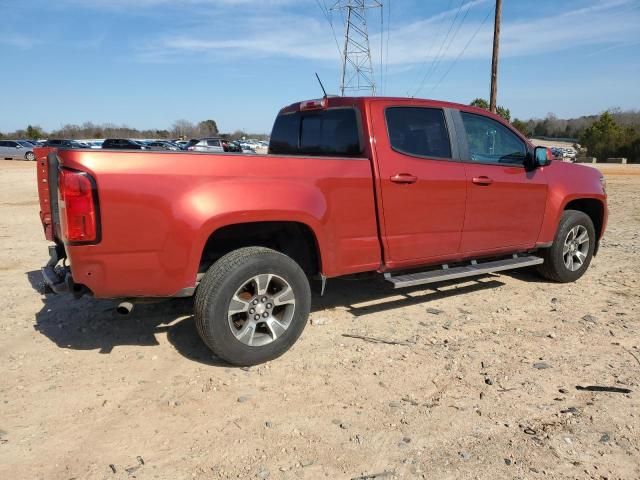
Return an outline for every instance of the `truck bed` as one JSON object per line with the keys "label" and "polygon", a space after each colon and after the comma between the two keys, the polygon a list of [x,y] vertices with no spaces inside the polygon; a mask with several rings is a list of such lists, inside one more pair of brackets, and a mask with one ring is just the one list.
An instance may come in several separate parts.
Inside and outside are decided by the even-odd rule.
{"label": "truck bed", "polygon": [[84,171],[92,176],[97,186],[100,220],[101,240],[93,245],[67,246],[66,253],[72,265],[74,280],[100,297],[143,296],[175,296],[194,289],[206,240],[232,217],[234,222],[256,222],[295,221],[310,227],[325,258],[321,259],[322,273],[328,277],[377,269],[380,265],[381,252],[378,236],[371,164],[368,158],[343,158],[270,155],[214,154],[183,152],[163,152],[76,150],[44,151],[37,152],[41,216],[47,237],[59,243],[65,243],[51,214],[51,199],[55,200],[49,164],[57,159],[61,167]]}

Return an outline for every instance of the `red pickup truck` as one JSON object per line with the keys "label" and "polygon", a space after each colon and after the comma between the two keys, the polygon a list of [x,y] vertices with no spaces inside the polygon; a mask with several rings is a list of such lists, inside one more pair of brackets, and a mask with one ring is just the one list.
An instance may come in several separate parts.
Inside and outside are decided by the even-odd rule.
{"label": "red pickup truck", "polygon": [[50,260],[42,271],[49,291],[123,299],[195,296],[195,316],[198,333],[215,354],[233,364],[252,365],[280,356],[296,341],[307,323],[311,300],[310,279],[318,279],[323,292],[327,278],[365,272],[380,272],[395,289],[534,265],[545,278],[561,282],[575,281],[583,275],[597,249],[608,219],[604,179],[597,169],[548,160],[546,147],[535,147],[500,117],[475,107],[429,100],[371,97],[329,97],[296,103],[282,109],[274,122],[268,156],[148,151],[108,151],[73,149],[36,149],[42,224],[50,245]]}

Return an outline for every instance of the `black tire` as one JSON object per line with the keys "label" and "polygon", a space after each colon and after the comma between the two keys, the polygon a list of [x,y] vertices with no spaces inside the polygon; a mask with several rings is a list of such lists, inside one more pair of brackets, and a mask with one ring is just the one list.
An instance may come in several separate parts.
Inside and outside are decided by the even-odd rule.
{"label": "black tire", "polygon": [[27,152],[24,157],[26,161],[34,161],[35,159],[36,158],[34,153],[32,152]]}
{"label": "black tire", "polygon": [[[596,243],[596,235],[594,226],[590,217],[583,212],[574,210],[567,210],[563,212],[552,246],[542,251],[541,255],[544,259],[544,263],[538,266],[538,271],[544,278],[561,283],[566,283],[575,281],[581,277],[587,270],[591,261]],[[575,270],[571,270],[565,263],[563,252],[565,241],[571,230],[580,226],[587,230],[589,244],[586,253],[586,257],[580,267]]]}
{"label": "black tire", "polygon": [[[248,247],[229,252],[209,268],[199,285],[195,295],[195,321],[198,332],[205,344],[220,358],[234,365],[243,366],[255,365],[277,358],[289,349],[300,336],[306,325],[310,309],[311,297],[309,282],[305,274],[298,264],[289,257],[274,250],[261,247]],[[240,341],[232,331],[229,318],[229,309],[232,298],[240,288],[254,277],[262,274],[272,274],[284,279],[290,286],[293,291],[295,303],[293,314],[287,329],[279,336],[265,345],[251,346]]]}

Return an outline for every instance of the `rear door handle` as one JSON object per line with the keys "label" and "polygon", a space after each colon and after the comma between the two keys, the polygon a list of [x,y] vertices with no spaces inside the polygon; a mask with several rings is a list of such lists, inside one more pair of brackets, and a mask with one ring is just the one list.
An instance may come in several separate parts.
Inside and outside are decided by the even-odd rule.
{"label": "rear door handle", "polygon": [[473,177],[472,181],[474,184],[481,185],[490,185],[494,182],[493,181],[492,179],[486,176],[482,176],[478,177]]}
{"label": "rear door handle", "polygon": [[403,184],[412,184],[416,182],[417,181],[417,177],[413,175],[405,173],[401,173],[395,175],[390,178],[391,182]]}

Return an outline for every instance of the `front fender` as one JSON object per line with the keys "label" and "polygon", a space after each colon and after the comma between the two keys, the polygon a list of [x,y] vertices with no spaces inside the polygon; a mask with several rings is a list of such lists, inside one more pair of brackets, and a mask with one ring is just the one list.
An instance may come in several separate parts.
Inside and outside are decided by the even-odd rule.
{"label": "front fender", "polygon": [[538,240],[538,245],[550,245],[553,241],[562,215],[568,204],[574,200],[591,199],[599,201],[602,205],[603,215],[601,231],[598,233],[600,238],[604,232],[607,220],[607,197],[602,187],[600,180],[601,173],[596,169],[585,166],[553,161],[550,165],[544,168],[548,169],[549,192],[543,222]]}

